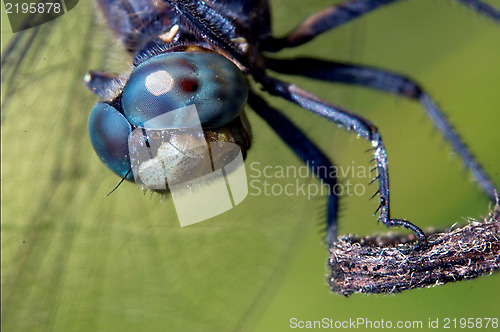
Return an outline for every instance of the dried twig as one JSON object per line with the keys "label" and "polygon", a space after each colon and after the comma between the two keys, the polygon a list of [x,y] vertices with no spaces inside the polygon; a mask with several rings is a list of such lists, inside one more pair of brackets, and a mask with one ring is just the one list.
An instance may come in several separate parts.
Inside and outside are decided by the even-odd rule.
{"label": "dried twig", "polygon": [[487,273],[493,273],[500,265],[500,207],[498,204],[492,213],[481,222],[471,222],[463,227],[446,232],[427,234],[429,241],[423,248],[414,250],[412,246],[413,236],[405,237],[389,235],[385,236],[360,238],[351,236],[340,237],[330,248],[329,266],[331,270],[328,280],[332,291],[348,296],[354,293],[394,293],[415,288],[443,284],[477,277]]}

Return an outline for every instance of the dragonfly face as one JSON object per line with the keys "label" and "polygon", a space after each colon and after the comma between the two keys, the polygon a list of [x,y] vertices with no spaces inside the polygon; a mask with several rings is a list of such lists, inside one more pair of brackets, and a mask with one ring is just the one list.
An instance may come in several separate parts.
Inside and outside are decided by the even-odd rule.
{"label": "dragonfly face", "polygon": [[[104,163],[119,176],[132,180],[129,137],[133,129],[142,128],[161,130],[191,129],[192,125],[182,116],[167,124],[158,120],[167,113],[190,105],[196,105],[199,120],[206,131],[206,139],[210,142],[236,142],[245,153],[249,146],[249,130],[244,126],[241,114],[246,101],[247,91],[247,84],[243,75],[237,67],[222,56],[207,52],[175,52],[155,56],[143,62],[134,69],[123,89],[116,99],[108,103],[100,102],[94,108],[89,119],[89,131],[93,147]],[[171,145],[173,138],[177,141],[175,145],[180,151],[173,156],[171,154],[162,158],[164,164],[171,165],[174,160],[183,159],[175,162],[186,172],[193,172],[200,167],[199,163],[203,163],[204,155],[196,153],[199,157],[194,159],[182,156],[197,149],[196,140],[191,141],[189,133],[185,132],[169,136],[161,145]],[[149,135],[148,144],[152,143],[153,136]],[[223,154],[217,157],[225,159]]]}
{"label": "dragonfly face", "polygon": [[[159,118],[174,110],[195,104],[207,143],[237,143],[245,156],[250,144],[250,132],[243,110],[247,97],[247,83],[243,73],[255,59],[250,54],[259,55],[257,34],[269,30],[267,3],[231,2],[214,1],[195,9],[188,9],[188,14],[203,13],[213,20],[221,21],[223,30],[215,31],[208,27],[190,25],[183,21],[183,4],[157,2],[98,1],[110,27],[133,55],[135,68],[128,78],[102,73],[91,73],[86,76],[86,84],[98,95],[111,98],[97,104],[92,111],[89,123],[89,131],[93,147],[107,167],[124,179],[133,180],[131,168],[129,137],[133,129],[142,128],[161,130],[186,128],[186,123],[176,120],[176,124],[157,123]],[[176,147],[181,151],[173,156],[162,157],[163,164],[184,168],[173,173],[192,172],[201,167],[203,155],[196,152],[197,158],[182,157],[197,149],[184,132],[183,138],[170,134],[165,142],[159,144],[172,145],[173,137],[177,139]],[[222,153],[211,158],[226,160],[228,156]],[[145,140],[153,140],[153,134]],[[217,38],[223,39],[224,43],[220,43]],[[156,136],[166,138],[162,133]],[[206,37],[214,34],[214,39]],[[251,45],[249,39],[255,41]]]}

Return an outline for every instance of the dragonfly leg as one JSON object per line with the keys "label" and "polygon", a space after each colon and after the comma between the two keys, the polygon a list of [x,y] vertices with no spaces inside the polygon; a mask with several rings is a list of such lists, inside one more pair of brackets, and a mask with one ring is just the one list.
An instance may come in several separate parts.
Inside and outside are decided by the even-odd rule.
{"label": "dragonfly leg", "polygon": [[413,231],[418,238],[418,244],[424,243],[426,239],[425,235],[421,229],[405,219],[393,219],[390,215],[389,182],[387,158],[387,153],[383,142],[377,128],[367,120],[362,117],[327,102],[299,87],[271,77],[262,72],[254,72],[254,78],[270,93],[281,97],[300,106],[337,124],[350,131],[354,131],[358,136],[371,142],[373,148],[376,167],[378,173],[376,178],[379,184],[380,205],[376,212],[380,211],[379,219],[388,227],[398,226],[407,228]]}
{"label": "dragonfly leg", "polygon": [[255,110],[257,114],[267,122],[271,127],[283,140],[300,158],[305,163],[309,166],[315,166],[311,169],[321,181],[328,186],[330,192],[328,197],[327,210],[326,241],[328,245],[332,244],[337,237],[338,221],[338,204],[339,198],[335,190],[337,181],[335,176],[330,176],[330,172],[333,168],[332,163],[314,143],[284,115],[277,110],[268,105],[266,101],[252,91],[250,91],[248,101],[249,105]]}
{"label": "dragonfly leg", "polygon": [[336,5],[327,8],[309,17],[303,21],[291,32],[284,37],[280,38],[271,37],[265,45],[265,51],[273,52],[277,52],[285,48],[296,47],[306,43],[321,34],[355,19],[383,6],[399,0],[352,0]]}
{"label": "dragonfly leg", "polygon": [[[297,47],[306,43],[323,33],[336,28],[346,23],[363,16],[381,7],[402,0],[351,0],[340,4],[325,8],[324,10],[312,15],[300,23],[295,29],[285,36],[279,38],[271,37],[265,42],[264,51],[273,52],[277,52],[285,48]],[[459,3],[480,14],[490,18],[496,22],[500,23],[500,11],[494,7],[487,4],[479,0],[454,0]]]}
{"label": "dragonfly leg", "polygon": [[279,60],[269,59],[267,64],[270,69],[282,73],[297,75],[332,82],[337,82],[366,87],[387,92],[395,95],[416,100],[422,104],[427,115],[436,127],[450,144],[455,152],[461,159],[466,168],[469,169],[478,182],[482,190],[495,202],[497,190],[493,182],[462,140],[439,107],[417,82],[400,74],[380,69],[350,64],[306,58],[298,58],[289,60]]}

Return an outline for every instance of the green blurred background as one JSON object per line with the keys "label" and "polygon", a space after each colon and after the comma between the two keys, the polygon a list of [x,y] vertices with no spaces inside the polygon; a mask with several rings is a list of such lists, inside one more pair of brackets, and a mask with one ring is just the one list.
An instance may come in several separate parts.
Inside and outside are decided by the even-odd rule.
{"label": "green blurred background", "polygon": [[[395,295],[341,297],[330,293],[325,282],[327,253],[323,231],[325,197],[248,196],[240,205],[216,218],[180,229],[171,200],[145,193],[131,184],[124,184],[110,196],[104,197],[119,181],[95,156],[87,136],[87,118],[96,98],[83,86],[82,77],[87,70],[124,70],[122,54],[103,55],[103,50],[119,48],[91,19],[94,10],[84,1],[68,14],[45,26],[44,39],[30,52],[14,86],[2,85],[2,330],[7,331],[144,331],[287,331],[292,317],[302,320],[365,318],[371,320],[421,320],[426,327],[428,319],[498,317],[499,275]],[[416,0],[393,5],[320,37],[298,50],[287,50],[282,56],[307,55],[377,66],[405,73],[422,83],[444,110],[496,183],[500,186],[498,124],[500,120],[500,27],[450,1]],[[389,153],[393,217],[408,218],[421,227],[447,227],[487,213],[489,203],[415,103],[378,92],[282,76],[325,98],[367,117],[378,125]],[[339,166],[369,165],[368,143],[280,99],[268,97],[269,103],[289,114]],[[264,166],[301,166],[300,162],[252,111],[248,111],[255,139],[246,163],[259,162]],[[388,231],[371,216],[378,203],[367,199],[377,188],[371,185],[364,196],[348,196],[341,201],[340,233],[369,234]],[[271,0],[275,33],[284,34],[306,16],[328,5],[333,1]],[[10,28],[2,19],[2,47],[8,42]],[[278,184],[295,183],[295,179],[270,179]],[[366,186],[368,179],[349,179]],[[312,177],[300,183],[318,183]]]}

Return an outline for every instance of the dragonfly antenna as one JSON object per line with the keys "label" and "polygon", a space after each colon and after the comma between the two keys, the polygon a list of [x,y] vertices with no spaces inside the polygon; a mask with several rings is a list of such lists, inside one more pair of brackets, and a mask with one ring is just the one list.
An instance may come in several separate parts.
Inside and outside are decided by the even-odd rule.
{"label": "dragonfly antenna", "polygon": [[131,167],[127,172],[122,178],[118,184],[104,197],[107,197],[113,193],[124,181],[130,173],[132,169]]}

